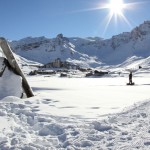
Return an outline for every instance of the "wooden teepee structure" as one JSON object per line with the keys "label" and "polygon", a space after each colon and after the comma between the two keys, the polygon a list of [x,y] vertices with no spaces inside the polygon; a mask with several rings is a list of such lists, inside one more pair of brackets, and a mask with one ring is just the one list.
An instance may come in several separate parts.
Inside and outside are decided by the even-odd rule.
{"label": "wooden teepee structure", "polygon": [[30,97],[34,96],[33,92],[30,86],[29,85],[27,80],[26,79],[24,74],[20,68],[16,60],[10,47],[8,43],[5,38],[0,38],[0,46],[3,52],[11,67],[13,71],[22,77],[22,86],[25,93],[27,97]]}

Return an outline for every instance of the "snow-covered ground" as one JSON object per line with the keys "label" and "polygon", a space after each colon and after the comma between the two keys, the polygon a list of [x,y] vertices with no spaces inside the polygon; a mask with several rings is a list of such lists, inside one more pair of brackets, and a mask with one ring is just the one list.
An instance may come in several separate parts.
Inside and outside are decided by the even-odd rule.
{"label": "snow-covered ground", "polygon": [[137,149],[144,150],[150,150],[150,102],[149,95],[150,77],[149,73],[144,74],[140,74],[134,75],[133,80],[136,84],[135,86],[126,86],[128,79],[126,75],[121,77],[88,78],[63,78],[43,76],[31,76],[27,78],[34,91],[36,96],[28,99],[21,99],[14,97],[6,97],[0,101],[0,149],[3,150],[75,150],[124,150],[128,149],[131,150]]}
{"label": "snow-covered ground", "polygon": [[73,116],[79,118],[91,118],[95,119],[106,115],[111,113],[118,112],[122,110],[126,107],[130,106],[137,102],[150,98],[149,91],[147,84],[147,82],[150,78],[138,77],[134,77],[133,79],[136,84],[135,86],[125,86],[128,81],[127,75],[124,77],[110,78],[62,78],[45,76],[41,77],[42,76],[36,76],[28,78],[28,79],[31,84],[33,89],[37,96],[41,99],[46,99],[46,102],[43,102],[39,105],[40,113],[49,113],[53,115],[70,117]]}

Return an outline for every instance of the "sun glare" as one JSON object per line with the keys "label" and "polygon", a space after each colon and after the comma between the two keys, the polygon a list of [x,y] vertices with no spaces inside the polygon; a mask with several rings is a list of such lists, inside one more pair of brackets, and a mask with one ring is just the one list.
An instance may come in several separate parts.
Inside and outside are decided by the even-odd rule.
{"label": "sun glare", "polygon": [[111,13],[114,15],[122,15],[123,12],[122,12],[125,7],[125,2],[124,4],[123,0],[110,0],[109,5],[108,3],[106,7],[109,9],[110,9]]}
{"label": "sun glare", "polygon": [[131,29],[133,28],[128,18],[128,17],[130,17],[125,15],[127,11],[132,9],[133,8],[135,9],[136,6],[142,4],[146,3],[144,1],[144,0],[142,1],[144,2],[132,2],[128,3],[124,1],[126,0],[99,0],[100,2],[101,3],[97,4],[97,7],[86,9],[84,9],[76,11],[76,13],[79,12],[91,11],[100,10],[108,10],[109,12],[104,18],[101,22],[106,25],[105,26],[102,34],[103,35],[105,35],[105,33],[107,30],[107,29],[111,23],[111,21],[114,21],[117,28],[117,24],[120,22],[118,21],[124,21],[124,23],[126,23],[129,27]]}
{"label": "sun glare", "polygon": [[[105,28],[103,34],[104,35],[107,30],[108,27],[112,19],[114,18],[114,20],[116,24],[117,26],[117,24],[120,19],[124,20],[129,27],[132,28],[132,26],[127,18],[124,14],[124,10],[125,12],[128,8],[129,7],[134,6],[133,3],[125,3],[124,0],[107,0],[107,4],[106,2],[103,6],[101,5],[100,9],[105,9],[109,10],[109,14],[107,15],[105,19],[106,19],[106,23]],[[120,18],[119,20],[117,19]]]}

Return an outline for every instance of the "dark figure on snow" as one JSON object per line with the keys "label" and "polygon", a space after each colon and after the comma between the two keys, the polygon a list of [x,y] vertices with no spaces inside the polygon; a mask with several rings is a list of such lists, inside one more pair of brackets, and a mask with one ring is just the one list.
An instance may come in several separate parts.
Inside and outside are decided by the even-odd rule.
{"label": "dark figure on snow", "polygon": [[139,64],[139,69],[141,69],[142,68]]}
{"label": "dark figure on snow", "polygon": [[130,72],[129,77],[129,84],[132,84],[132,72]]}

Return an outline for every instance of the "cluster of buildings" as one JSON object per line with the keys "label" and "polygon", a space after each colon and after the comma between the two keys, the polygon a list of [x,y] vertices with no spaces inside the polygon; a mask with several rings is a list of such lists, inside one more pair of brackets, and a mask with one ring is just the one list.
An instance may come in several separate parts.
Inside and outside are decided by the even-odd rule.
{"label": "cluster of buildings", "polygon": [[43,68],[62,68],[71,69],[75,69],[75,70],[79,69],[79,66],[66,61],[62,61],[60,60],[62,59],[58,58],[56,59],[52,62],[48,63],[43,66]]}
{"label": "cluster of buildings", "polygon": [[[75,70],[79,70],[88,74],[84,75],[87,77],[92,76],[102,76],[106,74],[108,74],[108,72],[102,71],[96,71],[98,70],[93,71],[92,69],[88,68],[89,69],[83,68],[81,68],[77,65],[70,62],[64,61],[63,61],[59,58],[58,58],[53,61],[42,66],[40,66],[41,69],[33,71],[30,72],[30,75],[43,74],[49,74],[47,75],[56,74],[59,70],[60,72],[61,73],[60,76],[62,77],[67,76],[67,74],[65,70],[65,69],[68,70],[70,69]],[[59,69],[54,71],[52,70],[48,70],[51,68],[57,68]],[[63,69],[60,71],[61,67]]]}

